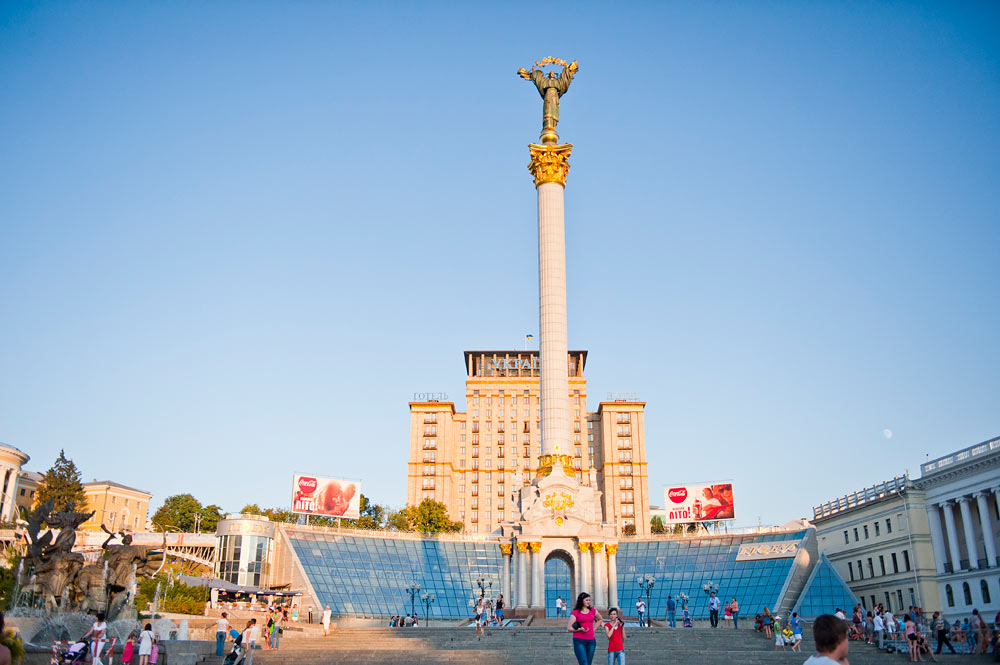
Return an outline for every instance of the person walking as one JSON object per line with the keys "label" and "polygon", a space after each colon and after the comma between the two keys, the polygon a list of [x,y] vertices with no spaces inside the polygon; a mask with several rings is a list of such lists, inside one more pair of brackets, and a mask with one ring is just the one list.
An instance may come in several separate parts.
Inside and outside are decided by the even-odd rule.
{"label": "person walking", "polygon": [[943,645],[947,645],[952,654],[955,654],[956,652],[948,637],[948,627],[947,623],[942,617],[940,612],[933,612],[932,619],[933,628],[935,632],[937,640],[937,646],[935,654],[941,654]]}
{"label": "person walking", "polygon": [[256,618],[252,618],[248,623],[243,635],[243,643],[246,655],[244,665],[252,665],[254,650],[260,634],[260,627],[258,626]]}
{"label": "person walking", "polygon": [[793,612],[789,624],[792,631],[792,651],[801,651],[802,634],[803,632],[801,619],[796,612]]}
{"label": "person walking", "polygon": [[709,615],[711,627],[716,628],[718,624],[720,604],[720,599],[716,597],[716,593],[714,591],[710,593],[709,604]]}
{"label": "person walking", "polygon": [[271,628],[271,648],[275,650],[279,649],[280,637],[282,630],[281,626],[284,618],[282,613],[275,607],[273,621]]}
{"label": "person walking", "polygon": [[602,619],[598,611],[593,607],[590,594],[583,592],[578,596],[573,612],[571,612],[567,630],[573,634],[573,647],[578,665],[592,665],[593,658],[596,650],[596,639],[594,630],[595,622],[599,623]]}
{"label": "person walking", "polygon": [[329,629],[332,613],[329,605],[326,605],[323,613],[321,622],[323,626],[324,636],[329,636]]}
{"label": "person walking", "polygon": [[481,640],[484,637],[486,637],[486,624],[488,620],[488,616],[485,597],[481,596],[478,600],[475,607],[476,625],[476,634],[477,640]]}
{"label": "person walking", "polygon": [[608,637],[608,652],[607,661],[608,665],[625,665],[625,659],[624,642],[626,637],[624,624],[620,620],[620,614],[617,608],[612,607],[609,610],[610,619],[604,626],[606,636]]}
{"label": "person walking", "polygon": [[498,626],[502,626],[503,618],[504,600],[503,595],[504,594],[500,593],[497,598],[495,604],[495,614]]}
{"label": "person walking", "polygon": [[148,665],[150,656],[152,652],[152,647],[155,640],[155,634],[153,633],[151,623],[147,623],[144,629],[139,636],[140,643],[139,646],[139,665]]}
{"label": "person walking", "polygon": [[91,629],[80,639],[85,639],[91,637],[91,648],[92,662],[96,665],[100,665],[101,661],[100,659],[106,642],[107,624],[105,620],[105,616],[103,612],[99,612],[96,617],[97,620],[93,623]]}
{"label": "person walking", "polygon": [[884,648],[884,619],[882,613],[877,610],[873,618],[873,627],[875,640],[880,650]]}
{"label": "person walking", "polygon": [[557,596],[555,603],[556,618],[562,618],[563,614],[563,601],[560,596]]}
{"label": "person walking", "polygon": [[224,647],[230,627],[227,612],[222,612],[220,617],[216,622],[217,626],[216,633],[216,656],[221,658],[224,654]]}
{"label": "person walking", "polygon": [[908,642],[910,662],[917,662],[919,659],[917,642],[918,638],[916,629],[916,625],[911,615],[907,613],[904,616],[904,630]]}
{"label": "person walking", "polygon": [[667,611],[667,616],[670,628],[676,628],[676,602],[672,598],[672,596],[668,595],[667,604],[666,603]]}
{"label": "person walking", "polygon": [[734,626],[733,624],[734,629],[738,629],[739,608],[739,604],[736,598],[737,597],[733,597],[730,603],[730,608]]}
{"label": "person walking", "polygon": [[645,627],[646,625],[645,614],[646,616],[647,605],[640,595],[637,600],[636,605],[637,616],[638,616],[639,627]]}

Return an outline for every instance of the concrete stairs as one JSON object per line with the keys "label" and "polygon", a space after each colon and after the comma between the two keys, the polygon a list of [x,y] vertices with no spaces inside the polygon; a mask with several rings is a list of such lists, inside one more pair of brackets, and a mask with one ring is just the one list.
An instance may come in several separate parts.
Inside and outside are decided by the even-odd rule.
{"label": "concrete stairs", "polygon": [[[327,663],[359,663],[375,665],[400,665],[407,663],[446,665],[461,663],[482,663],[488,665],[540,665],[574,663],[570,634],[558,628],[530,627],[491,629],[487,638],[479,642],[472,627],[423,627],[414,629],[369,628],[341,629],[324,638],[302,638],[283,640],[278,651],[255,650],[254,665],[323,665]],[[783,664],[800,665],[815,651],[808,628],[801,652],[774,651],[774,642],[751,630],[712,629],[705,624],[690,629],[670,628],[629,629],[626,644],[627,662],[631,665],[648,665],[673,662],[694,665],[738,663],[748,665]],[[909,662],[906,654],[887,654],[867,645],[852,642],[849,657],[851,665],[872,665]],[[606,661],[607,639],[599,635],[594,663],[601,665]],[[197,665],[219,665],[219,658],[201,658]],[[985,659],[964,657],[963,662],[990,662]],[[955,661],[957,656],[937,656],[942,662]]]}

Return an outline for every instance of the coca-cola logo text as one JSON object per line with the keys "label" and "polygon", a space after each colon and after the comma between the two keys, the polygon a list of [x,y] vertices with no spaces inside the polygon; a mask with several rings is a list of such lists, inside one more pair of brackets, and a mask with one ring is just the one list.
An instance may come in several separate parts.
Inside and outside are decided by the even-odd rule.
{"label": "coca-cola logo text", "polygon": [[688,492],[684,486],[679,488],[673,488],[669,489],[667,493],[668,497],[672,502],[676,503],[680,503],[684,502],[687,498]]}
{"label": "coca-cola logo text", "polygon": [[317,489],[317,479],[309,477],[300,477],[298,481],[299,490],[306,494],[312,494]]}

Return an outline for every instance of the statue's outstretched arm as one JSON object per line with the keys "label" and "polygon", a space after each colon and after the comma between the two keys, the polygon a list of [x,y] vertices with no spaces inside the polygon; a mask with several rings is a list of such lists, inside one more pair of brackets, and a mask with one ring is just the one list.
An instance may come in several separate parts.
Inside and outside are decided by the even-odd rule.
{"label": "statue's outstretched arm", "polygon": [[517,74],[522,78],[526,80],[531,80],[532,78],[531,73],[523,67],[517,70]]}

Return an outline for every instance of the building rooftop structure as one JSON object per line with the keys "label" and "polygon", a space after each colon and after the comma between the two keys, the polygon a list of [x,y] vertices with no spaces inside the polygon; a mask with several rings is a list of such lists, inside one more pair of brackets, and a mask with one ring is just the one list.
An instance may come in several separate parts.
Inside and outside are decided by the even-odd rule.
{"label": "building rooftop structure", "polygon": [[1000,452],[1000,436],[965,448],[950,454],[925,463],[921,464],[921,480],[946,471],[956,465],[971,461],[990,454]]}
{"label": "building rooftop structure", "polygon": [[832,516],[844,511],[893,496],[913,486],[906,473],[904,475],[863,489],[813,507],[813,520],[821,520]]}

